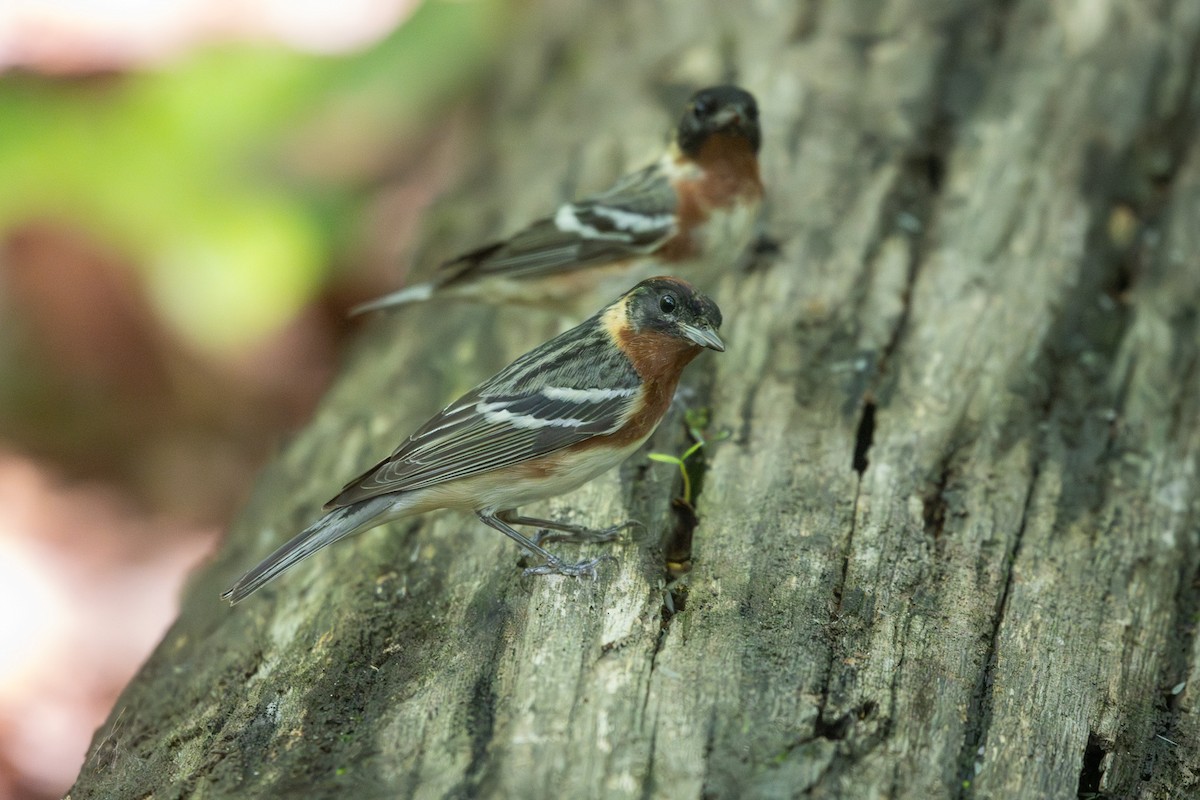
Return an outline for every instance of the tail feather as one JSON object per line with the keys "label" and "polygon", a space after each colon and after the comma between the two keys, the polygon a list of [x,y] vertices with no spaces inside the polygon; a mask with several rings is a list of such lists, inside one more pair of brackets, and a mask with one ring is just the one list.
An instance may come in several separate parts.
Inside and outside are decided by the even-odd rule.
{"label": "tail feather", "polygon": [[354,316],[376,310],[384,309],[409,303],[427,300],[431,297],[436,287],[434,283],[428,282],[410,286],[355,306],[350,311],[350,315]]}
{"label": "tail feather", "polygon": [[239,578],[221,597],[233,605],[244,599],[297,563],[325,547],[342,539],[380,524],[392,516],[386,512],[394,510],[396,495],[385,495],[368,499],[358,503],[332,510],[280,547],[255,567]]}

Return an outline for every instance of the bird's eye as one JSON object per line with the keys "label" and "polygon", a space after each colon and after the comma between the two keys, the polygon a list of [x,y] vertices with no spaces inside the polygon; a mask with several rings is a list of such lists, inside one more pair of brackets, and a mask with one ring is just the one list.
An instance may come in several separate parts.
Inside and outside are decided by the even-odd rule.
{"label": "bird's eye", "polygon": [[660,299],[660,310],[665,314],[673,314],[677,305],[675,297],[671,294],[664,294]]}
{"label": "bird's eye", "polygon": [[759,115],[759,111],[756,104],[750,103],[746,108],[746,115],[748,119],[752,120],[757,120]]}
{"label": "bird's eye", "polygon": [[712,100],[706,97],[695,98],[693,105],[693,112],[697,118],[703,118],[711,115],[714,109],[714,104]]}

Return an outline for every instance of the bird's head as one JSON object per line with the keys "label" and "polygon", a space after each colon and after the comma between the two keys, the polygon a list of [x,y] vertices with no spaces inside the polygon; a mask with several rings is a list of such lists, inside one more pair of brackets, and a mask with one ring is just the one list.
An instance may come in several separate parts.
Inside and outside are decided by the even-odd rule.
{"label": "bird's head", "polygon": [[655,277],[640,282],[622,298],[628,330],[635,337],[646,334],[664,335],[681,342],[723,352],[726,346],[717,332],[722,322],[722,314],[715,302],[686,281],[670,277]]}
{"label": "bird's head", "polygon": [[677,134],[678,147],[685,154],[694,158],[713,134],[732,135],[748,142],[756,154],[761,144],[758,107],[755,98],[748,92],[734,85],[722,85],[702,89],[691,98],[680,122]]}

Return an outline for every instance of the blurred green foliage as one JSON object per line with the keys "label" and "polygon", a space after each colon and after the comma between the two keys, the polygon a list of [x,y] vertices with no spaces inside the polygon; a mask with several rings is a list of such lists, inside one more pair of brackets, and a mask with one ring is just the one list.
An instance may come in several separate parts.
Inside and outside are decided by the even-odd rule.
{"label": "blurred green foliage", "polygon": [[364,148],[385,152],[408,132],[427,124],[431,112],[484,69],[504,23],[504,0],[428,0],[400,27],[370,49],[344,57],[307,56],[276,46],[238,44],[196,50],[172,65],[114,76],[67,80],[11,75],[0,78],[0,234],[23,222],[46,219],[81,229],[137,264],[159,312],[194,344],[209,350],[229,350],[283,324],[319,290],[366,187],[378,178],[361,167]]}

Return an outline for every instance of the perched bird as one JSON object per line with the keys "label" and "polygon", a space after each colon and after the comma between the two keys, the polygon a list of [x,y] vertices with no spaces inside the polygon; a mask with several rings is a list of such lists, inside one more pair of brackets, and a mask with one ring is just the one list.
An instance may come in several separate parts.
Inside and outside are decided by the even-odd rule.
{"label": "perched bird", "polygon": [[643,281],[583,323],[537,347],[447,407],[412,434],[393,454],[354,480],[326,505],[327,513],[239,579],[222,597],[235,604],[299,561],[333,542],[392,520],[442,508],[472,509],[483,523],[507,535],[545,563],[525,571],[534,574],[594,575],[599,559],[569,565],[514,529],[516,524],[563,532],[575,540],[604,540],[622,527],[600,531],[517,515],[518,507],[570,491],[622,462],[652,434],[670,404],[682,371],[704,348],[721,351],[725,348],[717,332],[723,318],[716,304],[685,281],[665,276]]}
{"label": "perched bird", "polygon": [[576,307],[593,289],[608,297],[649,276],[687,271],[691,280],[705,286],[735,262],[753,240],[763,193],[757,156],[761,141],[757,103],[751,94],[733,85],[702,89],[691,98],[666,153],[657,162],[624,177],[603,193],[562,205],[554,215],[536,221],[507,239],[473,250],[443,264],[431,281],[410,286],[354,308],[354,313],[386,308],[439,296],[498,303]]}

